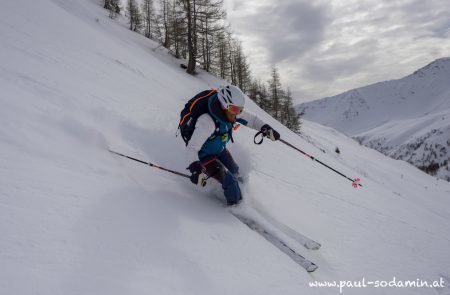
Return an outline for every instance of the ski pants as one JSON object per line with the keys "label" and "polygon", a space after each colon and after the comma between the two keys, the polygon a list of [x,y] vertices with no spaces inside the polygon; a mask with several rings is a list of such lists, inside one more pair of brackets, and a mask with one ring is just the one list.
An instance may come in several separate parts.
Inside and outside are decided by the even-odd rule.
{"label": "ski pants", "polygon": [[220,182],[224,191],[224,194],[228,205],[233,205],[238,203],[242,199],[241,192],[237,178],[239,170],[238,166],[227,149],[225,149],[219,154],[214,156],[210,156],[200,159],[201,162],[206,169],[206,173]]}

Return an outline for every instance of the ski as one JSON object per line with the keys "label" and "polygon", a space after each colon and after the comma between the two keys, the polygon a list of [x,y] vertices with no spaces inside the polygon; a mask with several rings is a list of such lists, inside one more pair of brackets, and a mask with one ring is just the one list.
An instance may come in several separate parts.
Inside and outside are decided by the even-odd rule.
{"label": "ski", "polygon": [[277,248],[288,256],[308,272],[312,272],[316,270],[318,266],[304,257],[298,253],[282,240],[274,234],[269,231],[262,226],[253,219],[230,210],[230,213],[234,216],[240,221],[254,231],[260,235]]}
{"label": "ski", "polygon": [[282,232],[292,239],[294,240],[307,249],[312,250],[316,250],[320,249],[321,245],[321,244],[306,236],[300,233],[288,226],[280,222],[269,215],[265,213],[258,209],[255,210],[272,225],[277,228]]}
{"label": "ski", "polygon": [[[320,243],[304,235],[293,229],[287,225],[280,222],[263,211],[259,209],[253,208],[255,211],[269,223],[285,234],[285,235],[294,240],[304,247],[309,250],[319,250],[321,246]],[[240,183],[244,184],[246,181],[241,175],[237,178]]]}

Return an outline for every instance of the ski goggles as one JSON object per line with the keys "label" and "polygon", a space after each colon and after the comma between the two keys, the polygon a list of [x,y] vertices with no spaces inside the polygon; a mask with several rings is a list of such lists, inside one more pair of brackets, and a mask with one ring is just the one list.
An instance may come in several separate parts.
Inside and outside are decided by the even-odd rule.
{"label": "ski goggles", "polygon": [[242,113],[243,109],[243,107],[242,106],[230,105],[227,107],[227,111],[232,114],[234,115],[238,115]]}

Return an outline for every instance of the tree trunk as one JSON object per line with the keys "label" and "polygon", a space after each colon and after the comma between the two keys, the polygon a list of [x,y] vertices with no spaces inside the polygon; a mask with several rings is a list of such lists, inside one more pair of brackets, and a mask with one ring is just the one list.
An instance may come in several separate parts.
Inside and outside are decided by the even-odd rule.
{"label": "tree trunk", "polygon": [[192,75],[195,74],[196,58],[194,42],[194,36],[195,32],[193,28],[196,24],[193,24],[193,17],[191,7],[191,0],[186,0],[186,10],[188,22],[188,64],[186,72]]}

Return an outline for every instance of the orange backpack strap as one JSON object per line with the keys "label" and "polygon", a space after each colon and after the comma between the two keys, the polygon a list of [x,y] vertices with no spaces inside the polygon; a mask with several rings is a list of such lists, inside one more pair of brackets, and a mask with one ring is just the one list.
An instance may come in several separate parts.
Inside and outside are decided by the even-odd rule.
{"label": "orange backpack strap", "polygon": [[189,112],[185,114],[181,120],[180,121],[179,126],[181,126],[189,115],[190,115],[193,109],[197,102],[204,98],[208,97],[214,93],[217,90],[213,88],[209,93],[194,100],[191,105],[189,109]]}

